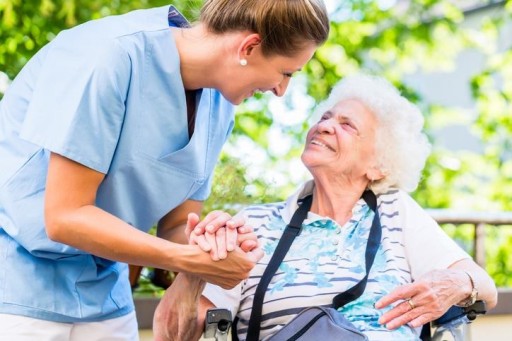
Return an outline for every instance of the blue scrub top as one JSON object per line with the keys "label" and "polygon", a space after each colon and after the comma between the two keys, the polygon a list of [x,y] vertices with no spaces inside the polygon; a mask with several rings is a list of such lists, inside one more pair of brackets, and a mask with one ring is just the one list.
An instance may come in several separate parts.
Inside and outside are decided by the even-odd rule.
{"label": "blue scrub top", "polygon": [[61,155],[107,175],[97,193],[97,206],[145,232],[164,215],[187,199],[204,200],[209,195],[212,173],[220,152],[233,127],[233,106],[215,89],[202,89],[198,94],[196,124],[193,136],[189,140],[185,94],[180,73],[179,55],[169,28],[168,13],[181,18],[172,7],[165,6],[92,21],[62,32],[32,58],[11,85],[0,104],[0,313],[9,313],[62,322],[97,321],[120,316],[134,310],[126,265],[97,257],[72,247],[49,240],[45,231],[43,210],[46,180],[50,151]]}

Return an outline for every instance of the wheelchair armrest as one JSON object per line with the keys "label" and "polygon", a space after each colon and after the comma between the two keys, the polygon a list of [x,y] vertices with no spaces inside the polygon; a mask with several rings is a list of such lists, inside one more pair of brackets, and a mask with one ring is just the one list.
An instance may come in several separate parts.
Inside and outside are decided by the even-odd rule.
{"label": "wheelchair armrest", "polygon": [[484,301],[479,300],[472,305],[468,307],[463,307],[453,306],[444,314],[439,318],[432,322],[433,326],[437,326],[441,325],[446,324],[465,315],[467,316],[468,320],[473,321],[478,315],[482,315],[486,313],[486,306]]}
{"label": "wheelchair armrest", "polygon": [[[453,306],[439,318],[431,322],[424,325],[423,326],[420,337],[422,341],[430,341],[434,339],[438,340],[438,337],[433,337],[432,332],[434,330],[442,329],[446,326],[448,326],[451,322],[456,323],[458,322],[456,321],[466,316],[468,321],[473,321],[479,315],[486,314],[486,306],[484,301],[476,301],[474,304],[468,307],[463,307]],[[456,340],[458,338],[453,338]]]}
{"label": "wheelchair armrest", "polygon": [[231,340],[231,335],[232,315],[230,310],[221,308],[213,308],[207,310],[205,320],[205,329],[199,341],[205,340],[224,341]]}

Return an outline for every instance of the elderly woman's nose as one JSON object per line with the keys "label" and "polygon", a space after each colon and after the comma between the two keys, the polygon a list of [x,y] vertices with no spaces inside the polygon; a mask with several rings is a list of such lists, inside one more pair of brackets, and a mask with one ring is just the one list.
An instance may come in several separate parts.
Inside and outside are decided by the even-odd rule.
{"label": "elderly woman's nose", "polygon": [[334,130],[334,119],[330,118],[331,119],[325,119],[319,122],[318,123],[317,127],[318,131],[325,132],[333,132]]}

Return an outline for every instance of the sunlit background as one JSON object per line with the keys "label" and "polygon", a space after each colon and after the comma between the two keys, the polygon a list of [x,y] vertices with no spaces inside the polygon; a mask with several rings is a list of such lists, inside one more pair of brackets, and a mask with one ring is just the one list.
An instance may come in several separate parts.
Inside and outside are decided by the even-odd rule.
{"label": "sunlit background", "polygon": [[[260,94],[238,106],[235,128],[219,163],[211,197],[207,202],[206,209],[232,209],[239,204],[283,200],[308,176],[300,161],[302,146],[316,104],[327,96],[332,86],[344,76],[361,71],[381,75],[398,87],[404,95],[420,107],[425,117],[426,129],[434,148],[425,168],[423,179],[412,196],[425,208],[458,210],[468,212],[512,211],[512,146],[512,1],[474,0],[325,0],[331,19],[330,39],[318,50],[311,61],[294,78],[285,97],[278,99],[269,94]],[[130,11],[139,8],[167,5],[167,0],[41,0],[27,1],[8,0],[0,2],[0,97],[21,68],[34,53],[62,30],[88,20]],[[512,285],[512,255],[507,250],[512,249],[512,230],[504,229],[490,229],[486,238],[487,269],[500,286]],[[173,4],[193,21],[197,16],[202,0],[173,0]],[[452,236],[473,253],[471,229],[447,228]]]}

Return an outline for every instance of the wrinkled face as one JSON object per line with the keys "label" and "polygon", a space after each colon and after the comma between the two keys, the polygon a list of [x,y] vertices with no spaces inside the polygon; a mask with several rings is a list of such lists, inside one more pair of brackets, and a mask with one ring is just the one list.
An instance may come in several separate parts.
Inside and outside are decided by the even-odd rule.
{"label": "wrinkled face", "polygon": [[262,92],[271,91],[277,96],[283,96],[294,73],[300,70],[312,57],[316,49],[315,45],[311,44],[296,55],[292,57],[277,55],[267,57],[263,56],[259,47],[256,47],[251,55],[247,58],[248,64],[239,69],[235,79],[231,79],[226,87],[222,91],[223,95],[233,104],[239,104],[244,100],[252,96],[257,92]]}
{"label": "wrinkled face", "polygon": [[329,110],[324,113],[320,119],[308,132],[305,148],[302,155],[302,161],[313,175],[325,175],[335,177],[343,176],[351,181],[360,180],[364,182],[368,179],[367,172],[373,166],[375,143],[375,133],[377,122],[373,113],[357,100],[353,99],[347,99],[339,102]]}

